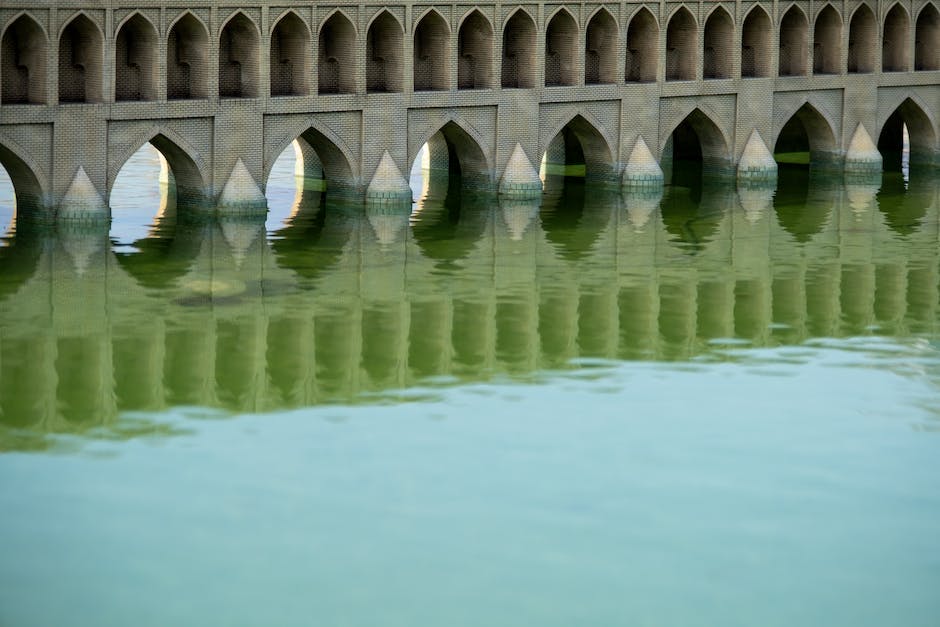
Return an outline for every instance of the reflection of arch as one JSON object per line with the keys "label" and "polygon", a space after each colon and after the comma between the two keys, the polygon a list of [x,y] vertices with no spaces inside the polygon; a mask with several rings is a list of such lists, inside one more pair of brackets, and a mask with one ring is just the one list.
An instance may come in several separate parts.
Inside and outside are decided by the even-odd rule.
{"label": "reflection of arch", "polygon": [[187,141],[172,131],[155,125],[139,135],[137,140],[129,145],[128,149],[118,155],[109,166],[109,196],[115,180],[126,162],[144,144],[149,142],[161,153],[166,160],[173,177],[177,195],[177,204],[181,205],[185,202],[197,203],[205,200],[207,173],[206,164]]}
{"label": "reflection of arch", "polygon": [[243,13],[239,11],[230,17],[221,29],[219,45],[219,96],[223,98],[253,98],[258,96],[260,35],[255,23]]}
{"label": "reflection of arch", "polygon": [[804,76],[807,71],[806,57],[807,53],[807,41],[808,21],[805,13],[798,6],[793,5],[785,13],[780,23],[778,69],[779,76]]}
{"label": "reflection of arch", "polygon": [[626,52],[627,58],[625,76],[627,82],[655,82],[657,77],[659,34],[659,28],[655,18],[647,8],[643,7],[633,15],[630,21],[627,33]]}
{"label": "reflection of arch", "polygon": [[732,74],[734,30],[733,20],[726,10],[719,6],[710,14],[705,23],[703,45],[703,79],[719,79],[730,78]]}
{"label": "reflection of arch", "polygon": [[43,207],[48,183],[38,165],[29,153],[7,138],[0,138],[0,163],[7,172],[13,185],[15,194],[18,214],[22,212],[38,211]]}
{"label": "reflection of arch", "polygon": [[489,21],[476,8],[461,22],[458,33],[458,89],[484,89],[492,86],[492,43],[493,31]]}
{"label": "reflection of arch", "polygon": [[414,91],[432,91],[449,89],[450,78],[449,65],[450,39],[450,31],[447,23],[441,15],[435,9],[430,9],[419,21],[415,29],[413,49],[414,55]]}
{"label": "reflection of arch", "polygon": [[[279,156],[295,140],[301,142],[302,153],[309,149],[316,154],[322,168],[322,175],[326,181],[329,190],[355,190],[358,186],[358,174],[354,167],[356,161],[343,142],[330,130],[321,126],[312,119],[308,119],[303,123],[295,128],[296,130],[286,135],[284,140],[275,146],[274,151],[270,153],[266,161],[263,177],[266,182],[274,164]],[[309,164],[305,164],[305,177],[312,174]]]}
{"label": "reflection of arch", "polygon": [[577,22],[571,14],[566,9],[560,8],[550,20],[546,29],[545,42],[545,86],[566,86],[575,85],[578,79],[577,62],[578,49],[577,44],[579,39]]}
{"label": "reflection of arch", "polygon": [[777,132],[774,138],[774,153],[783,152],[800,152],[808,149],[811,164],[818,164],[831,161],[838,150],[834,126],[828,118],[809,102],[805,102],[788,117],[786,122]]}
{"label": "reflection of arch", "polygon": [[838,74],[841,70],[841,56],[842,22],[841,17],[831,4],[827,4],[817,15],[814,31],[813,52],[813,74]]}
{"label": "reflection of arch", "polygon": [[617,63],[616,54],[619,36],[619,28],[615,19],[605,8],[600,7],[590,19],[587,26],[585,41],[585,84],[611,84],[617,82]]}
{"label": "reflection of arch", "polygon": [[917,18],[915,30],[915,40],[914,69],[920,71],[932,71],[940,69],[940,14],[934,4],[927,4],[921,11]]}
{"label": "reflection of arch", "polygon": [[318,48],[318,92],[322,94],[343,93],[354,93],[356,89],[356,66],[355,53],[357,42],[357,35],[354,25],[342,11],[337,9],[323,23],[320,29]]}
{"label": "reflection of arch", "polygon": [[0,41],[0,78],[2,78],[2,91],[0,91],[0,104],[44,104],[46,100],[46,82],[47,70],[46,51],[48,47],[48,39],[44,30],[39,23],[26,13],[22,13],[5,28]]}
{"label": "reflection of arch", "polygon": [[741,50],[741,77],[769,77],[771,73],[771,56],[772,26],[769,16],[760,6],[756,6],[747,14],[742,27]]}
{"label": "reflection of arch", "polygon": [[678,128],[685,126],[691,128],[700,146],[702,163],[705,171],[720,172],[727,168],[730,161],[729,142],[721,127],[707,114],[701,109],[696,107],[675,126],[667,139],[667,144],[672,138]]}
{"label": "reflection of arch", "polygon": [[145,101],[156,100],[156,57],[157,31],[153,24],[139,13],[135,13],[119,27],[115,47],[115,101]]}
{"label": "reflection of arch", "polygon": [[867,4],[861,4],[856,10],[851,19],[849,31],[847,68],[849,73],[872,73],[875,69],[877,42],[877,28],[874,13]]}
{"label": "reflection of arch", "polygon": [[882,44],[882,72],[898,72],[909,71],[909,42],[910,18],[905,8],[897,2],[887,13],[884,20]]}
{"label": "reflection of arch", "polygon": [[503,26],[501,82],[503,88],[533,88],[535,84],[535,75],[536,29],[534,21],[527,11],[519,7],[509,18]]}
{"label": "reflection of arch", "polygon": [[696,72],[697,27],[694,17],[685,7],[680,7],[672,16],[668,22],[666,44],[666,80],[694,80]]}
{"label": "reflection of arch", "polygon": [[308,87],[310,34],[305,22],[293,11],[287,11],[273,29],[270,44],[270,92],[272,96],[306,95],[310,92]]}
{"label": "reflection of arch", "polygon": [[208,97],[208,32],[204,24],[188,10],[172,24],[169,32],[167,44],[167,96],[168,100],[183,99],[202,99]]}
{"label": "reflection of arch", "polygon": [[454,157],[447,160],[454,174],[459,173],[465,182],[478,183],[484,184],[490,181],[492,169],[488,155],[482,147],[486,144],[482,136],[471,126],[452,116],[448,116],[447,121],[442,124],[435,124],[435,128],[426,134],[414,145],[412,153],[408,155],[408,164],[413,163],[424,144],[429,143],[439,133],[444,138],[449,157]]}
{"label": "reflection of arch", "polygon": [[59,102],[103,102],[103,37],[97,25],[83,12],[79,12],[61,31],[59,42]]}
{"label": "reflection of arch", "polygon": [[911,163],[933,163],[937,150],[937,123],[928,112],[931,110],[915,100],[915,96],[907,96],[896,106],[881,124],[878,137],[878,147],[883,157],[886,170],[893,165],[899,168],[902,145],[902,125],[906,125],[908,129]]}
{"label": "reflection of arch", "polygon": [[586,177],[600,179],[610,176],[613,172],[613,163],[611,143],[601,130],[603,127],[595,121],[585,112],[578,112],[570,116],[567,121],[557,126],[554,132],[547,136],[549,141],[543,146],[543,154],[547,153],[553,143],[563,138],[566,147],[566,160],[570,158],[571,139],[575,140],[583,155]]}
{"label": "reflection of arch", "polygon": [[398,20],[388,10],[383,10],[371,20],[367,32],[367,91],[377,93],[402,91],[403,46],[403,29]]}

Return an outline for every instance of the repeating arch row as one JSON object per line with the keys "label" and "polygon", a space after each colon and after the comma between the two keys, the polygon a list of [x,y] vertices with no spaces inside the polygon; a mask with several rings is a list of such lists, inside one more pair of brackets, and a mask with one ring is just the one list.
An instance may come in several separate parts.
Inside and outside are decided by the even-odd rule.
{"label": "repeating arch row", "polygon": [[[0,50],[0,103],[47,103],[51,98],[48,82],[50,63],[56,62],[58,102],[102,102],[111,99],[105,76],[113,77],[114,101],[209,98],[217,88],[218,97],[302,96],[313,93],[400,92],[408,88],[403,73],[411,65],[413,91],[494,88],[535,88],[540,68],[545,86],[773,76],[825,74],[940,70],[940,12],[932,2],[923,6],[913,21],[902,3],[892,5],[879,24],[874,11],[863,2],[846,21],[833,5],[825,4],[812,21],[798,5],[789,6],[776,24],[759,4],[751,9],[739,24],[722,6],[711,10],[701,28],[691,10],[682,5],[669,16],[662,36],[659,22],[649,9],[642,7],[631,16],[624,30],[607,8],[598,8],[586,21],[583,30],[572,13],[562,6],[549,17],[542,32],[544,47],[538,42],[539,29],[529,12],[520,6],[504,23],[500,34],[480,9],[469,10],[455,30],[441,14],[431,7],[416,21],[412,35],[412,60],[405,63],[405,30],[397,17],[385,9],[373,17],[363,38],[343,11],[336,9],[320,25],[315,37],[305,21],[291,10],[280,15],[265,38],[254,21],[240,10],[228,18],[213,45],[205,24],[190,11],[173,21],[164,40],[144,14],[134,13],[119,25],[113,40],[107,41],[99,26],[80,11],[58,34],[57,59],[49,59],[49,36],[40,23],[24,12],[4,28]],[[165,77],[159,77],[160,57],[165,56]],[[268,72],[260,71],[267,52]],[[217,83],[209,75],[217,65]],[[104,70],[113,59],[113,72]],[[362,65],[365,77],[356,75]]]}

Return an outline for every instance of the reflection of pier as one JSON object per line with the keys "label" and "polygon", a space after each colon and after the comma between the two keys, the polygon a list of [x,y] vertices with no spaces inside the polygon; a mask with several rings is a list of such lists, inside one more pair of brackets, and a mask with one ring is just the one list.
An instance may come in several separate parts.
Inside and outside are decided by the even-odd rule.
{"label": "reflection of pier", "polygon": [[[731,186],[706,190],[698,203],[639,196],[590,198],[580,206],[559,208],[519,204],[461,207],[457,216],[429,205],[408,224],[408,216],[319,206],[314,195],[283,231],[284,238],[268,241],[256,222],[215,222],[183,230],[159,246],[140,243],[141,254],[116,257],[103,231],[24,232],[2,252],[5,276],[0,304],[4,333],[0,343],[0,407],[3,425],[59,431],[112,421],[119,411],[191,405],[258,411],[352,399],[359,392],[389,390],[441,374],[469,380],[563,366],[572,358],[683,359],[708,350],[709,339],[739,337],[760,346],[795,343],[810,337],[881,333],[899,335],[936,332],[940,252],[937,184],[914,182],[906,194],[877,203],[876,188],[860,186],[811,187],[802,210],[814,218],[800,221],[763,191],[737,193]],[[442,227],[452,239],[441,243]]]}

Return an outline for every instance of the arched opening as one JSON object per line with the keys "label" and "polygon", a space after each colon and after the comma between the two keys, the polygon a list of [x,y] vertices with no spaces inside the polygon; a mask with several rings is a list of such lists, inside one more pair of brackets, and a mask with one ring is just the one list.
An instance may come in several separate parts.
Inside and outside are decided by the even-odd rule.
{"label": "arched opening", "polygon": [[841,70],[841,52],[842,24],[841,17],[831,5],[826,5],[818,15],[815,23],[813,49],[813,74],[838,74]]}
{"label": "arched opening", "polygon": [[117,36],[115,54],[115,100],[120,101],[145,101],[156,100],[156,56],[157,34],[152,24],[138,13],[122,25]]}
{"label": "arched opening", "polygon": [[626,65],[625,78],[627,82],[655,82],[657,78],[657,71],[659,48],[659,30],[655,19],[648,9],[642,8],[633,17],[630,22],[627,33],[626,52]]}
{"label": "arched opening", "polygon": [[225,24],[220,35],[219,60],[219,97],[224,98],[253,98],[259,96],[259,50],[260,40],[258,31],[253,22],[242,13],[238,13]]}
{"label": "arched opening", "polygon": [[[296,195],[310,196],[326,190],[332,198],[343,196],[358,189],[358,183],[347,155],[328,137],[316,128],[310,127],[285,146],[266,171],[266,181],[270,181],[275,164],[293,163],[293,177]],[[283,188],[285,179],[283,176],[279,183]]]}
{"label": "arched opening", "polygon": [[785,14],[780,24],[778,68],[778,76],[804,76],[807,72],[807,42],[808,22],[805,14],[794,5]]}
{"label": "arched opening", "polygon": [[666,53],[666,81],[695,80],[696,73],[697,25],[690,12],[682,7],[673,15],[668,24],[667,30]]}
{"label": "arched opening", "polygon": [[505,24],[503,35],[501,83],[503,88],[534,88],[536,64],[535,60],[536,44],[536,30],[534,22],[527,12],[522,9],[518,9]]}
{"label": "arched opening", "polygon": [[706,20],[704,31],[703,50],[703,79],[721,79],[730,78],[732,74],[733,60],[734,25],[730,16],[723,8],[717,8]]}
{"label": "arched opening", "polygon": [[114,243],[116,255],[125,256],[137,252],[135,243],[158,231],[168,223],[174,221],[176,216],[175,179],[163,155],[150,143],[145,143],[122,165],[112,185],[109,204],[112,216],[109,235]]}
{"label": "arched opening", "polygon": [[414,91],[428,91],[447,90],[450,86],[450,69],[449,64],[450,42],[450,34],[448,26],[442,17],[437,12],[432,10],[420,20],[415,30],[414,39]]}
{"label": "arched opening", "polygon": [[617,60],[616,53],[619,35],[619,30],[615,20],[606,9],[601,9],[592,17],[587,26],[585,44],[585,84],[611,84],[617,82]]}
{"label": "arched opening", "polygon": [[403,44],[403,38],[402,29],[398,21],[387,11],[383,11],[370,25],[367,34],[367,91],[371,93],[402,92]]}
{"label": "arched opening", "polygon": [[11,210],[16,215],[23,215],[30,214],[42,208],[43,191],[36,174],[30,167],[25,160],[8,148],[0,144],[0,168],[5,170],[9,178],[12,189],[14,202],[12,202]]}
{"label": "arched opening", "polygon": [[38,24],[27,15],[21,15],[5,30],[0,47],[0,79],[2,79],[2,92],[0,92],[0,104],[46,104],[46,85],[47,69],[46,62],[47,38]]}
{"label": "arched opening", "polygon": [[271,36],[270,49],[270,96],[300,96],[309,94],[309,63],[310,35],[307,26],[296,14],[289,12],[277,23]]}
{"label": "arched opening", "polygon": [[208,35],[204,26],[191,14],[187,13],[174,24],[169,33],[167,45],[167,96],[168,100],[189,99],[203,99],[208,97],[207,83],[208,79]]}
{"label": "arched opening", "polygon": [[567,86],[576,85],[578,81],[578,66],[577,62],[579,37],[577,24],[571,14],[564,10],[560,10],[550,21],[546,30],[545,51],[545,86]]}
{"label": "arched opening", "polygon": [[493,30],[488,20],[478,11],[474,11],[462,22],[458,35],[458,89],[486,89],[492,87],[492,64]]}
{"label": "arched opening", "polygon": [[887,14],[884,21],[882,45],[882,72],[903,72],[909,70],[909,16],[900,4],[895,4]]}
{"label": "arched opening", "polygon": [[603,181],[610,178],[613,173],[612,153],[607,141],[601,132],[582,115],[576,115],[554,136],[547,146],[541,162],[540,174],[547,192],[578,179],[585,179]]}
{"label": "arched opening", "polygon": [[666,182],[671,185],[699,190],[703,176],[717,176],[723,174],[728,167],[729,161],[727,142],[719,127],[699,109],[695,109],[678,124],[664,146],[661,160]]}
{"label": "arched opening", "polygon": [[94,103],[103,101],[102,67],[103,59],[102,35],[96,25],[82,13],[73,19],[62,32],[59,43],[59,101],[67,103],[72,102],[83,102]]}
{"label": "arched opening", "polygon": [[441,200],[451,192],[468,187],[485,187],[490,181],[489,167],[485,154],[477,141],[458,124],[450,120],[429,138],[414,158],[410,172],[410,181],[414,199],[429,198],[433,200]]}
{"label": "arched opening", "polygon": [[318,70],[318,94],[349,94],[356,92],[356,61],[355,57],[357,41],[356,32],[352,24],[344,14],[337,11],[321,26],[319,37]]}
{"label": "arched opening", "polygon": [[883,124],[878,141],[878,149],[882,156],[884,170],[891,172],[901,172],[906,178],[909,172],[908,167],[932,163],[936,149],[937,136],[932,123],[922,108],[908,97],[896,108]]}
{"label": "arched opening", "polygon": [[870,73],[875,71],[877,44],[877,28],[874,14],[868,6],[863,3],[855,12],[850,22],[847,62],[848,73]]}
{"label": "arched opening", "polygon": [[774,147],[774,157],[781,168],[806,168],[810,166],[825,165],[836,161],[836,140],[834,132],[828,121],[810,104],[806,103],[791,116],[778,133]]}
{"label": "arched opening", "polygon": [[[0,164],[0,239],[5,234],[8,233],[15,217],[16,205],[16,196],[13,184],[5,168]],[[2,239],[0,240],[0,247],[6,246],[6,242]]]}
{"label": "arched opening", "polygon": [[741,76],[745,78],[771,76],[771,53],[772,27],[770,19],[766,12],[758,6],[749,12],[743,23],[741,45]]}
{"label": "arched opening", "polygon": [[931,71],[940,70],[940,14],[934,5],[928,4],[921,12],[917,20],[915,32],[915,71]]}

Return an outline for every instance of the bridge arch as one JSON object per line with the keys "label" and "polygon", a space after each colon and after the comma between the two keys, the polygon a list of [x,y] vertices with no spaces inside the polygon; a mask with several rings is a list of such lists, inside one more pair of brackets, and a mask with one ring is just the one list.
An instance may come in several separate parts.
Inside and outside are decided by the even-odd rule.
{"label": "bridge arch", "polygon": [[654,15],[645,7],[641,7],[630,19],[627,31],[626,49],[625,80],[629,82],[653,82],[657,81],[659,49],[659,25]]}
{"label": "bridge arch", "polygon": [[746,16],[742,24],[741,41],[741,74],[742,78],[770,77],[772,72],[772,53],[771,48],[773,36],[773,27],[769,16],[761,6],[755,5]]}
{"label": "bridge arch", "polygon": [[878,30],[874,13],[868,4],[863,3],[857,7],[850,20],[847,56],[847,73],[871,73],[875,71]]}
{"label": "bridge arch", "polygon": [[486,89],[492,87],[493,51],[493,29],[489,20],[477,9],[473,9],[463,17],[459,25],[458,36],[458,89]]}
{"label": "bridge arch", "polygon": [[254,98],[259,96],[260,31],[254,21],[240,11],[236,11],[222,25],[219,38],[219,98]]}
{"label": "bridge arch", "polygon": [[723,7],[717,6],[708,16],[705,22],[703,38],[703,79],[722,79],[731,78],[733,70],[733,44],[735,35],[733,19]]}
{"label": "bridge arch", "polygon": [[95,103],[102,102],[104,98],[103,85],[103,35],[97,24],[83,11],[79,11],[61,29],[59,37],[58,83],[59,89],[59,101],[65,103],[80,102]]}
{"label": "bridge arch", "polygon": [[46,89],[48,37],[43,25],[26,12],[22,12],[7,24],[0,37],[0,78],[2,85],[0,92],[0,104],[46,104]]}
{"label": "bridge arch", "polygon": [[371,19],[367,30],[366,87],[369,93],[402,92],[403,60],[403,28],[398,19],[386,9],[382,9]]}
{"label": "bridge arch", "polygon": [[915,28],[915,40],[914,69],[918,71],[935,71],[940,69],[940,14],[934,4],[928,4],[923,7],[918,15]]}
{"label": "bridge arch", "polygon": [[442,91],[450,89],[450,29],[448,23],[436,9],[430,8],[420,18],[415,26],[413,49],[414,63],[413,67],[414,91]]}
{"label": "bridge arch", "polygon": [[298,142],[304,161],[303,166],[306,177],[322,177],[326,183],[328,192],[337,190],[343,193],[356,190],[360,187],[358,171],[355,166],[357,162],[348,148],[330,129],[322,125],[313,117],[303,119],[301,123],[294,125],[271,150],[265,149],[265,161],[263,177],[266,186],[272,169],[278,158],[294,141]]}
{"label": "bridge arch", "polygon": [[938,129],[936,117],[931,112],[914,94],[908,94],[900,99],[899,103],[893,108],[888,116],[882,121],[878,130],[878,148],[882,155],[885,169],[900,169],[902,146],[902,125],[907,127],[908,132],[911,163],[935,163],[938,151]]}
{"label": "bridge arch", "polygon": [[819,165],[832,162],[839,149],[839,144],[836,137],[835,126],[832,121],[810,102],[804,101],[786,120],[784,124],[775,132],[773,139],[773,152],[778,161],[787,162],[787,157],[777,156],[786,153],[796,153],[809,152],[809,165]]}
{"label": "bridge arch", "polygon": [[832,5],[827,3],[817,14],[814,28],[813,51],[813,74],[837,74],[841,71],[842,63],[841,59],[842,43],[842,19],[840,14]]}
{"label": "bridge arch", "polygon": [[698,31],[697,24],[691,12],[685,6],[680,6],[671,16],[667,23],[666,48],[666,81],[679,81],[694,80],[696,76],[696,55]]}
{"label": "bridge arch", "polygon": [[348,94],[355,93],[357,85],[356,56],[358,33],[353,23],[341,9],[335,9],[320,25],[318,40],[318,94]]}
{"label": "bridge arch", "polygon": [[520,7],[509,16],[503,25],[501,71],[501,84],[503,88],[534,88],[536,80],[536,25],[531,15],[524,8]]}
{"label": "bridge arch", "polygon": [[[662,147],[664,160],[701,162],[703,173],[721,173],[728,168],[731,160],[728,136],[719,123],[701,108],[695,107],[673,127]],[[677,182],[676,174],[682,174],[678,168],[673,168],[672,182]]]}
{"label": "bridge arch", "polygon": [[600,7],[590,17],[587,24],[585,39],[585,84],[610,84],[617,83],[617,53],[619,42],[619,26],[613,15],[605,7]]}
{"label": "bridge arch", "polygon": [[569,114],[547,135],[542,147],[543,163],[546,167],[545,176],[552,175],[552,166],[563,165],[567,167],[584,165],[584,176],[589,179],[603,180],[614,175],[613,143],[605,132],[603,126],[586,111],[577,111]]}
{"label": "bridge arch", "polygon": [[806,15],[800,7],[794,4],[789,7],[780,22],[779,37],[778,76],[802,76],[807,74],[807,54],[808,20]]}
{"label": "bridge arch", "polygon": [[203,22],[190,11],[185,11],[172,22],[169,29],[167,44],[167,100],[204,99],[208,97],[208,63],[209,47],[208,30]]}
{"label": "bridge arch", "polygon": [[0,137],[0,164],[6,171],[13,185],[16,202],[16,211],[18,215],[28,215],[42,210],[45,204],[49,188],[47,179],[39,165],[28,152],[11,139],[4,137]]}
{"label": "bridge arch", "polygon": [[[484,184],[492,181],[492,160],[483,146],[487,145],[485,140],[477,130],[456,115],[449,115],[433,124],[418,138],[408,156],[408,164],[413,163],[422,147],[427,143],[432,151],[442,146],[433,146],[433,140],[439,134],[445,141],[448,159],[441,159],[447,162],[452,174],[460,174],[465,181],[477,184]],[[433,162],[435,156],[432,153],[431,157]]]}
{"label": "bridge arch", "polygon": [[910,67],[909,43],[910,25],[910,17],[906,9],[899,3],[894,3],[884,17],[882,40],[882,72],[901,72],[908,71]]}
{"label": "bridge arch", "polygon": [[309,29],[305,21],[292,9],[283,13],[277,21],[271,33],[269,56],[270,95],[275,97],[280,96],[301,96],[310,94],[308,78],[311,39]]}
{"label": "bridge arch", "polygon": [[151,101],[157,99],[157,29],[149,19],[139,12],[134,12],[123,21],[118,27],[115,45],[115,101]]}
{"label": "bridge arch", "polygon": [[577,21],[567,9],[563,7],[555,11],[548,21],[545,33],[545,86],[572,86],[578,84],[578,55],[579,29]]}

